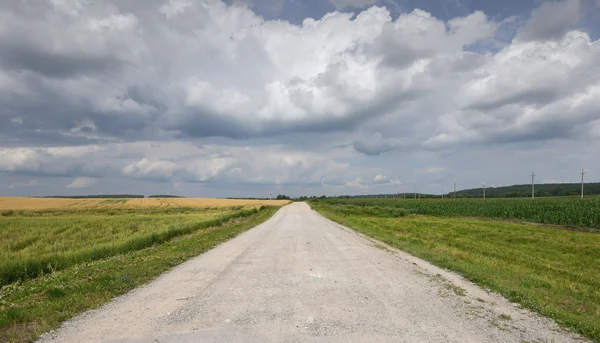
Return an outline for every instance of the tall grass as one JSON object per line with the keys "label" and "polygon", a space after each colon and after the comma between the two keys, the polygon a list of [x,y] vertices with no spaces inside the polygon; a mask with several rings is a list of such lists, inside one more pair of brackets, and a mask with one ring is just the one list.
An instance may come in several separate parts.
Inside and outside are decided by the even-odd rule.
{"label": "tall grass", "polygon": [[146,248],[153,245],[163,243],[175,237],[188,234],[198,230],[221,225],[231,219],[251,216],[264,208],[244,209],[240,207],[230,208],[197,209],[189,208],[147,209],[88,209],[76,211],[59,210],[49,211],[16,211],[0,218],[0,286],[12,283],[18,280],[32,278],[84,262],[91,261]]}

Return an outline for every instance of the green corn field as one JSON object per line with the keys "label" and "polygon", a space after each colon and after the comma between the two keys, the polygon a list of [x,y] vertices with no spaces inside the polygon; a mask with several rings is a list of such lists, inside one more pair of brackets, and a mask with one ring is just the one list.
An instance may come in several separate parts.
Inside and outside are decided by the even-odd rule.
{"label": "green corn field", "polygon": [[379,216],[401,216],[408,213],[426,215],[454,217],[470,217],[525,221],[545,224],[562,225],[567,227],[600,229],[600,197],[588,197],[583,199],[576,197],[556,197],[554,198],[520,199],[371,199],[355,199],[330,198],[323,200],[319,200],[338,207],[343,211],[350,212],[355,208],[362,213],[366,209],[377,212]]}

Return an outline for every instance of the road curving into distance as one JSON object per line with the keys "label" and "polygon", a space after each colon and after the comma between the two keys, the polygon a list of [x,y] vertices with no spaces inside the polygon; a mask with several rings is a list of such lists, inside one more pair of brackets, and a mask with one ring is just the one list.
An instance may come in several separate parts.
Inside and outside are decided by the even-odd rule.
{"label": "road curving into distance", "polygon": [[444,271],[416,258],[365,238],[324,218],[303,203],[294,203],[280,209],[271,219],[206,253],[186,262],[147,285],[116,299],[98,310],[90,311],[65,323],[57,330],[43,335],[39,342],[345,342],[586,342],[581,337],[561,329],[552,321],[517,307],[498,295],[489,293],[454,274]]}

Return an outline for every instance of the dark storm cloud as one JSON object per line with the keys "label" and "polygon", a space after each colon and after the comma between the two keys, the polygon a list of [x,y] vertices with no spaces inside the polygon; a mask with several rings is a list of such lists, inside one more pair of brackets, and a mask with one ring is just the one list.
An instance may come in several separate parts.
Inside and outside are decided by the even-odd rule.
{"label": "dark storm cloud", "polygon": [[355,141],[354,141],[353,145],[355,150],[366,155],[376,156],[386,152],[402,148],[403,146],[402,142],[396,139],[385,138],[384,139],[380,133],[377,133],[371,137]]}

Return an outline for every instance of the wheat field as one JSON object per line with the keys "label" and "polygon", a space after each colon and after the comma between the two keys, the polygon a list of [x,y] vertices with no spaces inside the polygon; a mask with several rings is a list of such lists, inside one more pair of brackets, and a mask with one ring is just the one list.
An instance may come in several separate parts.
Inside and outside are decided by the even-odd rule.
{"label": "wheat field", "polygon": [[13,197],[0,197],[0,210],[33,210],[56,209],[83,209],[106,208],[155,208],[188,207],[200,208],[213,207],[234,207],[238,206],[249,207],[257,207],[262,205],[273,206],[281,206],[287,204],[289,200],[248,200],[228,199],[206,198],[134,198],[130,199],[124,198],[95,198],[91,199],[45,198]]}

